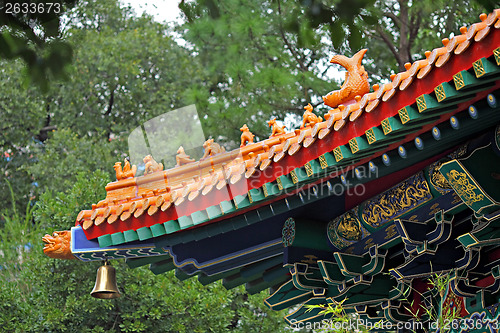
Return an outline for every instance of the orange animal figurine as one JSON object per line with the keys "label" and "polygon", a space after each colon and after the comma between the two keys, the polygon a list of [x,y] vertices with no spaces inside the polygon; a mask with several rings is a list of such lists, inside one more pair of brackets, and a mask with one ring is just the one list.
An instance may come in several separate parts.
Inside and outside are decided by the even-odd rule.
{"label": "orange animal figurine", "polygon": [[220,146],[220,145],[216,143],[215,144],[213,139],[210,139],[206,141],[205,142],[203,145],[204,151],[205,149],[203,157],[200,159],[204,159],[209,156],[212,156],[219,153],[225,152],[225,148]]}
{"label": "orange animal figurine", "polygon": [[303,128],[307,126],[311,126],[315,125],[315,124],[323,121],[322,117],[317,116],[312,112],[313,110],[313,106],[309,103],[308,105],[303,108],[306,110],[303,115],[303,120],[301,128]]}
{"label": "orange animal figurine", "polygon": [[71,251],[71,232],[66,230],[67,231],[56,231],[51,235],[46,234],[42,239],[45,244],[43,250],[46,255],[52,258],[59,259],[76,259],[73,255]]}
{"label": "orange animal figurine", "polygon": [[333,91],[323,97],[324,104],[334,108],[341,104],[344,104],[348,101],[353,100],[357,96],[361,96],[369,92],[370,87],[369,86],[367,72],[361,64],[363,57],[368,49],[362,49],[351,58],[341,55],[336,55],[332,57],[330,63],[338,64],[347,69],[346,77],[345,81],[342,85],[340,90]]}
{"label": "orange animal figurine", "polygon": [[126,178],[135,177],[135,175],[137,170],[137,166],[133,165],[132,168],[128,159],[126,159],[125,158],[123,170],[120,162],[116,162],[114,166],[115,171],[117,180],[121,180]]}
{"label": "orange animal figurine", "polygon": [[163,164],[161,163],[156,162],[151,155],[147,155],[143,160],[145,164],[145,168],[144,175],[145,175],[159,171],[162,171],[163,169]]}
{"label": "orange animal figurine", "polygon": [[273,118],[267,122],[270,127],[272,127],[272,132],[271,136],[276,136],[281,135],[286,133],[284,129],[286,127],[279,126],[276,122],[276,118]]}
{"label": "orange animal figurine", "polygon": [[195,160],[185,153],[184,149],[181,145],[178,149],[176,157],[176,166],[180,166],[188,163],[195,162]]}
{"label": "orange animal figurine", "polygon": [[241,138],[241,143],[240,147],[242,147],[246,145],[248,143],[253,143],[254,141],[254,134],[252,134],[246,124],[244,124],[243,127],[240,128],[240,131],[242,131]]}

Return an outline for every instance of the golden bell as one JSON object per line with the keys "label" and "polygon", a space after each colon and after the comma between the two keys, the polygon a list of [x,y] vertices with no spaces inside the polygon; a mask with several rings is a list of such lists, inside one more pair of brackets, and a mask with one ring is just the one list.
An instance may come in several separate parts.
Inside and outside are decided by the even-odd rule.
{"label": "golden bell", "polygon": [[91,293],[91,296],[101,299],[112,299],[117,298],[121,296],[117,286],[116,279],[115,268],[110,265],[108,261],[105,261],[104,265],[99,267],[97,273],[96,282],[94,287]]}

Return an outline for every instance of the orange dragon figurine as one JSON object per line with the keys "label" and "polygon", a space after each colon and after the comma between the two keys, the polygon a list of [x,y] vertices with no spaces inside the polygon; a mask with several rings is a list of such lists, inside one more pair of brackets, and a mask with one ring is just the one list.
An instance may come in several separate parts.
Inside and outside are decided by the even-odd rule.
{"label": "orange dragon figurine", "polygon": [[242,147],[246,145],[248,143],[253,143],[254,141],[254,134],[252,134],[249,130],[248,126],[245,123],[240,129],[241,132],[242,130],[241,139],[241,143],[240,147]]}
{"label": "orange dragon figurine", "polygon": [[136,173],[138,167],[134,165],[131,167],[130,163],[127,158],[126,160],[125,158],[123,170],[120,162],[115,162],[114,168],[116,172],[116,176],[117,180],[121,180],[127,178],[134,177]]}
{"label": "orange dragon figurine", "polygon": [[315,124],[323,121],[324,120],[320,117],[316,116],[312,111],[313,111],[313,107],[309,102],[308,105],[303,108],[306,110],[303,115],[303,121],[301,127],[302,128],[309,126],[315,125]]}
{"label": "orange dragon figurine", "polygon": [[195,159],[193,159],[188,155],[186,154],[184,149],[181,145],[178,149],[176,157],[176,166],[180,166],[188,163],[195,162]]}
{"label": "orange dragon figurine", "polygon": [[215,143],[213,139],[209,139],[204,142],[203,147],[205,151],[203,157],[200,159],[204,159],[209,156],[212,156],[219,153],[225,152],[225,148],[220,146],[219,144]]}
{"label": "orange dragon figurine", "polygon": [[76,259],[72,254],[70,245],[71,241],[71,232],[66,230],[67,231],[56,231],[51,235],[46,234],[42,239],[45,244],[43,250],[44,254],[52,258],[59,259]]}
{"label": "orange dragon figurine", "polygon": [[145,164],[145,168],[144,175],[145,175],[159,171],[162,171],[163,169],[163,164],[161,163],[156,162],[151,155],[147,155],[143,160]]}
{"label": "orange dragon figurine", "polygon": [[361,96],[369,92],[370,87],[368,81],[368,76],[366,71],[361,64],[363,57],[368,49],[362,49],[351,58],[341,55],[336,55],[332,57],[330,63],[338,64],[347,69],[346,78],[340,90],[333,91],[323,97],[324,104],[334,108],[341,104],[344,104],[348,101],[353,100],[357,96]]}
{"label": "orange dragon figurine", "polygon": [[272,127],[272,132],[271,137],[281,135],[286,133],[284,129],[284,125],[283,127],[279,126],[276,122],[276,118],[273,118],[267,122],[270,127]]}

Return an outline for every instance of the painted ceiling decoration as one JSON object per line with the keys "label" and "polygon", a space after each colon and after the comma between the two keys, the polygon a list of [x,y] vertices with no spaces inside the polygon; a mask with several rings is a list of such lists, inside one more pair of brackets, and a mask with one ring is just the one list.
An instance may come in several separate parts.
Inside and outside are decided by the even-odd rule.
{"label": "painted ceiling decoration", "polygon": [[46,255],[56,258],[76,258],[84,261],[124,259],[131,268],[147,265],[157,275],[173,269],[180,280],[196,277],[205,285],[221,279],[227,289],[244,284],[249,294],[271,289],[265,304],[276,310],[294,307],[296,311],[284,317],[288,323],[319,321],[329,317],[318,309],[308,310],[309,305],[341,303],[346,310],[374,323],[382,319],[393,322],[428,319],[420,307],[425,306],[430,277],[434,274],[449,273],[454,275],[439,307],[455,307],[464,317],[485,310],[488,318],[497,318],[500,293],[500,42],[500,8],[469,27],[463,27],[455,37],[443,40],[443,46],[426,53],[425,58],[407,66],[405,71],[392,76],[389,83],[369,87],[361,61],[367,50],[361,50],[351,58],[336,55],[331,61],[348,68],[348,78],[340,90],[327,94],[323,100],[332,110],[318,117],[310,104],[306,106],[301,128],[287,134],[272,118],[269,122],[271,136],[256,143],[249,127],[242,124],[241,148],[228,152],[212,140],[206,140],[204,157],[197,162],[179,148],[174,168],[167,170],[151,156],[145,157],[146,170],[142,176],[128,161],[114,164],[117,180],[106,186],[106,198],[79,213],[72,230],[44,237]]}

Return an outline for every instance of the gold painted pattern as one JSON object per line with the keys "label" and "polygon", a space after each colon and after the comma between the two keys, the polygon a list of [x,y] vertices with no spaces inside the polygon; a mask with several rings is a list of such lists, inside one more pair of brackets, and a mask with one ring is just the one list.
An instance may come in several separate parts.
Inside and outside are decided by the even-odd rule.
{"label": "gold painted pattern", "polygon": [[432,199],[429,187],[421,171],[420,173],[408,179],[394,187],[371,200],[365,203],[362,213],[362,218],[366,223],[375,228],[379,227],[391,220],[420,205]]}
{"label": "gold painted pattern", "polygon": [[477,78],[479,78],[485,74],[486,73],[481,59],[478,60],[473,63],[473,65],[474,71]]}
{"label": "gold painted pattern", "polygon": [[292,170],[290,173],[292,180],[293,183],[296,184],[298,183],[298,178],[296,173],[295,170]]}
{"label": "gold painted pattern", "polygon": [[496,128],[495,135],[495,140],[496,146],[499,150],[500,148],[500,126],[497,126]]}
{"label": "gold painted pattern", "polygon": [[392,128],[391,126],[388,118],[387,118],[383,120],[382,121],[381,123],[384,134],[386,135],[392,132]]}
{"label": "gold painted pattern", "polygon": [[394,225],[389,226],[386,230],[386,237],[385,235],[384,239],[387,240],[391,239],[398,234],[396,227],[396,225],[392,224]]}
{"label": "gold painted pattern", "polygon": [[336,147],[333,151],[334,152],[334,156],[337,162],[343,159],[344,158],[342,153],[340,147]]}
{"label": "gold painted pattern", "polygon": [[493,51],[496,62],[499,67],[500,65],[500,47],[498,48]]}
{"label": "gold painted pattern", "polygon": [[356,138],[353,138],[349,140],[349,142],[350,148],[353,154],[359,151],[358,142],[357,144]]}
{"label": "gold painted pattern", "polygon": [[253,199],[250,191],[246,194],[248,194],[248,198],[250,203],[253,203]]}
{"label": "gold painted pattern", "polygon": [[456,90],[459,90],[465,86],[465,81],[464,83],[463,77],[461,72],[457,73],[453,76],[453,78]]}
{"label": "gold painted pattern", "polygon": [[367,138],[368,143],[371,144],[375,142],[376,140],[376,139],[373,128],[369,128],[365,133],[365,134]]}
{"label": "gold painted pattern", "polygon": [[485,198],[483,194],[476,194],[474,191],[478,189],[475,185],[471,183],[466,173],[455,170],[450,170],[452,171],[446,173],[446,177],[451,185],[455,191],[462,199],[468,206],[472,206],[473,203],[481,201]]}
{"label": "gold painted pattern", "polygon": [[439,203],[436,203],[432,205],[429,210],[428,216],[432,216],[431,217],[435,216],[435,214],[441,210],[439,206]]}
{"label": "gold painted pattern", "polygon": [[446,98],[446,94],[445,92],[442,84],[441,84],[434,88],[435,95],[436,93],[437,101],[440,102]]}
{"label": "gold painted pattern", "polygon": [[364,248],[363,248],[365,251],[376,245],[373,240],[372,238],[368,238],[366,242]]}
{"label": "gold painted pattern", "polygon": [[418,221],[417,217],[418,219],[418,216],[417,215],[413,215],[409,218],[408,219],[408,220],[414,222]]}
{"label": "gold painted pattern", "polygon": [[448,159],[444,159],[446,160],[439,161],[432,164],[429,168],[429,178],[430,182],[434,189],[440,193],[440,194],[444,194],[449,193],[452,189],[451,185],[450,185],[445,177],[439,172],[439,168],[440,168],[442,164],[448,161]]}
{"label": "gold painted pattern", "polygon": [[354,210],[351,210],[329,222],[327,229],[328,238],[333,245],[340,249],[357,242],[365,237],[369,235],[369,233],[363,226],[359,220]]}
{"label": "gold painted pattern", "polygon": [[420,95],[416,100],[416,102],[419,112],[422,112],[426,110],[427,108],[427,107],[424,95]]}
{"label": "gold painted pattern", "polygon": [[398,113],[402,123],[403,124],[404,124],[411,120],[410,119],[408,112],[406,109],[406,107],[402,108],[403,109],[398,110]]}
{"label": "gold painted pattern", "polygon": [[261,187],[263,188],[263,192],[265,197],[268,197],[269,193],[268,195],[267,184],[265,184]]}
{"label": "gold painted pattern", "polygon": [[319,155],[319,160],[321,168],[324,169],[328,167],[328,164],[325,157],[323,156],[325,155],[321,155],[320,157]]}
{"label": "gold painted pattern", "polygon": [[312,167],[310,162],[309,162],[304,165],[304,166],[307,176],[309,177],[313,175],[313,172]]}
{"label": "gold painted pattern", "polygon": [[278,177],[276,180],[278,187],[280,191],[283,190],[283,187],[281,179]]}

